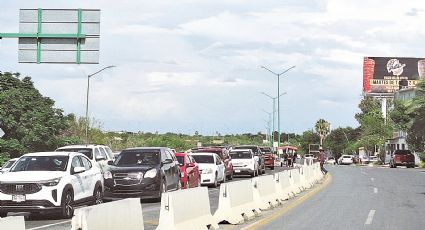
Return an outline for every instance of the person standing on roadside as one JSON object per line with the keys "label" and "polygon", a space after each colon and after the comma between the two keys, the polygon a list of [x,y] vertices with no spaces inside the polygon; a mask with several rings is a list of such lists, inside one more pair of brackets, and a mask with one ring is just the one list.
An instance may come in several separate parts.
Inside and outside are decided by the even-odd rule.
{"label": "person standing on roadside", "polygon": [[325,153],[323,148],[321,146],[319,149],[319,159],[322,173],[327,174],[328,171],[324,168],[325,157]]}

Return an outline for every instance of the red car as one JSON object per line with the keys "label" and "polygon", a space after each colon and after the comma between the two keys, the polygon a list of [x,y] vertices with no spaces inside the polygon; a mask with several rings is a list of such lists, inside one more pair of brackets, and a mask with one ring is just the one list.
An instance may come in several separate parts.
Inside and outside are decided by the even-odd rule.
{"label": "red car", "polygon": [[273,154],[271,148],[269,147],[260,147],[261,150],[264,155],[265,159],[265,167],[267,167],[271,169],[272,170],[274,170],[275,155]]}
{"label": "red car", "polygon": [[197,153],[206,153],[204,152],[211,153],[216,153],[221,158],[224,163],[225,167],[225,173],[226,177],[228,180],[232,180],[233,178],[233,165],[227,149],[216,147],[205,147],[207,148],[202,148],[192,149],[192,152]]}
{"label": "red car", "polygon": [[391,168],[395,168],[398,166],[405,166],[408,168],[414,168],[415,166],[415,158],[411,151],[409,150],[395,150],[394,154],[393,155],[390,160],[390,166]]}
{"label": "red car", "polygon": [[198,165],[194,159],[193,158],[193,157],[185,153],[175,153],[175,155],[179,163],[181,174],[180,180],[182,185],[182,189],[184,189],[196,187],[200,187],[201,185],[201,179]]}

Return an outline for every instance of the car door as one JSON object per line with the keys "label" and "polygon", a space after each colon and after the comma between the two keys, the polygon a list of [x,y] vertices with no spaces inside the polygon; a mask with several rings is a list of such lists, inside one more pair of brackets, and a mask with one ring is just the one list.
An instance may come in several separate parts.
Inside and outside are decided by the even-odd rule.
{"label": "car door", "polygon": [[168,159],[168,157],[166,151],[167,150],[162,149],[161,152],[161,169],[165,179],[166,184],[165,185],[167,190],[168,190],[171,179],[170,170],[170,165],[169,163],[165,163],[166,159]]}
{"label": "car door", "polygon": [[84,167],[84,166],[79,156],[74,156],[71,161],[70,173],[71,175],[71,185],[73,186],[74,194],[74,200],[79,200],[85,197],[86,191],[84,187],[84,174],[82,173],[74,173],[74,168],[79,167]]}
{"label": "car door", "polygon": [[188,183],[190,184],[190,188],[191,187],[195,186],[195,178],[196,180],[194,173],[194,166],[190,159],[186,154],[184,157],[185,166],[187,175],[188,175]]}
{"label": "car door", "polygon": [[198,165],[192,156],[188,155],[187,156],[188,158],[190,163],[191,163],[195,166],[191,168],[192,177],[193,183],[193,187],[194,187],[198,185],[198,181],[202,180],[200,178],[199,167]]}
{"label": "car door", "polygon": [[84,173],[84,180],[85,180],[83,184],[85,185],[85,190],[86,188],[87,193],[91,195],[89,191],[93,191],[94,193],[95,186],[99,177],[99,171],[95,169],[93,169],[91,162],[86,157],[82,156],[80,158],[86,170]]}
{"label": "car door", "polygon": [[170,174],[169,184],[170,188],[175,188],[180,181],[180,174],[177,169],[177,167],[179,167],[177,162],[179,161],[173,157],[173,153],[170,152],[172,151],[166,150],[166,155],[168,160],[169,159],[173,162],[169,164],[169,176]]}
{"label": "car door", "polygon": [[225,173],[225,168],[224,163],[218,155],[215,155],[215,158],[216,164],[218,168],[218,180],[221,181],[223,180]]}

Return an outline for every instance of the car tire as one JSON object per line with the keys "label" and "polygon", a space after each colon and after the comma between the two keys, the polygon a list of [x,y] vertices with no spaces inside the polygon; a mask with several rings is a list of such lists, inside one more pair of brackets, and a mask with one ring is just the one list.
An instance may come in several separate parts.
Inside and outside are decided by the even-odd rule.
{"label": "car tire", "polygon": [[213,188],[217,188],[218,186],[218,174],[216,171],[215,175],[214,182],[212,185]]}
{"label": "car tire", "polygon": [[166,183],[165,179],[162,179],[162,181],[160,187],[159,195],[156,201],[157,201],[161,202],[162,194],[166,192]]}
{"label": "car tire", "polygon": [[74,199],[73,195],[72,190],[68,189],[63,192],[61,202],[61,209],[60,216],[65,219],[69,219],[73,217],[74,212],[74,208],[73,205]]}
{"label": "car tire", "polygon": [[231,174],[227,176],[228,181],[229,180],[233,180],[233,169],[231,173]]}
{"label": "car tire", "polygon": [[5,212],[0,212],[0,218],[4,218],[8,216],[6,215],[9,213]]}
{"label": "car tire", "polygon": [[260,174],[266,174],[266,167],[265,164],[262,170],[262,173]]}
{"label": "car tire", "polygon": [[255,171],[253,171],[250,176],[253,177],[255,177]]}
{"label": "car tire", "polygon": [[97,186],[94,191],[93,194],[94,200],[93,205],[95,205],[102,204],[103,202],[103,193],[102,188],[101,186]]}
{"label": "car tire", "polygon": [[274,166],[273,167],[272,165],[271,170],[274,170]]}

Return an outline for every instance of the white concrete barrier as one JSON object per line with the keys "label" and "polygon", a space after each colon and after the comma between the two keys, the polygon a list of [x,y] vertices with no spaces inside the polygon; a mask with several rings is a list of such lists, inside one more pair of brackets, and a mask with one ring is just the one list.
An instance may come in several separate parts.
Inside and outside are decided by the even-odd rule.
{"label": "white concrete barrier", "polygon": [[290,173],[289,169],[278,173],[275,173],[274,176],[276,188],[277,197],[282,201],[287,200],[292,197],[291,185],[290,178]]}
{"label": "white concrete barrier", "polygon": [[265,176],[262,176],[254,178],[252,178],[253,192],[254,201],[260,208],[260,210],[267,210],[274,207],[279,206],[280,202],[276,193],[276,189],[275,182],[273,175],[269,175]]}
{"label": "white concrete barrier", "polygon": [[0,229],[3,230],[25,230],[25,223],[24,216],[9,216],[11,217],[0,218]]}
{"label": "white concrete barrier", "polygon": [[207,225],[212,227],[209,229],[219,229],[218,223],[211,214],[208,190],[206,187],[198,187],[194,188],[164,193],[161,199],[161,205],[159,223],[157,230],[193,230],[208,229]]}
{"label": "white concrete barrier", "polygon": [[297,194],[303,191],[303,182],[301,178],[302,167],[300,168],[292,169],[291,172],[291,176],[293,181],[293,185],[292,190],[294,194]]}
{"label": "white concrete barrier", "polygon": [[214,217],[218,223],[225,221],[231,224],[242,224],[246,220],[250,220],[254,218],[261,213],[259,208],[254,201],[253,194],[253,188],[252,184],[250,180],[243,180],[227,183],[221,184],[220,187],[219,201],[218,208],[214,214]]}
{"label": "white concrete barrier", "polygon": [[135,230],[144,230],[144,224],[141,204],[139,198],[130,198],[122,200],[105,203],[93,206],[85,207],[80,209],[76,209],[71,224],[71,230],[114,230],[118,229]]}

